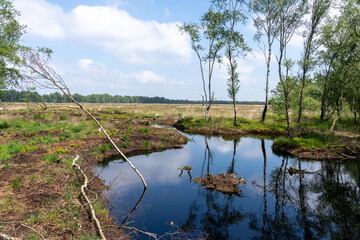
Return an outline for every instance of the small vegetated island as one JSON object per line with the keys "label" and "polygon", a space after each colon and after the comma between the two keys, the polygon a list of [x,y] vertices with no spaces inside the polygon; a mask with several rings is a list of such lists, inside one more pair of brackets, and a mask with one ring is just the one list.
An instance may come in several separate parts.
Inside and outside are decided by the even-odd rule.
{"label": "small vegetated island", "polygon": [[[200,81],[204,91],[202,101],[174,100],[161,98],[118,96],[94,94],[86,96],[71,93],[64,80],[51,67],[51,50],[46,48],[33,49],[22,45],[21,37],[25,34],[25,27],[17,21],[19,14],[9,0],[0,0],[0,203],[0,239],[117,239],[129,237],[121,229],[128,229],[157,238],[151,233],[114,223],[101,191],[108,188],[96,175],[93,170],[96,165],[120,158],[128,161],[126,156],[143,154],[175,148],[180,148],[190,140],[180,132],[210,136],[221,136],[226,139],[250,135],[276,139],[271,147],[275,153],[291,155],[303,159],[323,161],[359,159],[360,154],[360,9],[358,0],[340,1],[339,13],[335,18],[328,14],[334,1],[244,1],[211,1],[211,6],[198,22],[182,24],[178,31],[188,36],[191,46],[200,63]],[[245,8],[249,10],[257,32],[255,38],[262,47],[266,62],[265,98],[263,102],[241,102],[238,95],[241,77],[238,68],[239,57],[243,57],[251,51],[239,27],[247,20]],[[219,174],[198,178],[194,175],[194,181],[201,183],[207,188],[227,193],[234,193],[241,197],[241,187],[247,180],[233,174]],[[228,74],[227,88],[230,101],[215,101],[212,79],[215,63],[224,61]],[[296,62],[288,56],[290,40],[298,29],[303,29],[304,43],[300,59]],[[274,51],[276,56],[278,80],[276,87],[269,93],[269,77]],[[36,90],[35,85],[58,90],[54,93],[40,95]],[[290,174],[305,174],[304,170],[289,168]],[[191,180],[191,166],[179,168],[188,171]]]}

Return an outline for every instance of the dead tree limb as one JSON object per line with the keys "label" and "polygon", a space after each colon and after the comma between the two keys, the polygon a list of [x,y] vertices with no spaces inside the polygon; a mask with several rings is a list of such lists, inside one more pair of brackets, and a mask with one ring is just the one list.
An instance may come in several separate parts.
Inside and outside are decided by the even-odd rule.
{"label": "dead tree limb", "polygon": [[22,239],[18,238],[11,237],[5,234],[1,233],[0,232],[0,237],[6,240],[20,240]]}
{"label": "dead tree limb", "polygon": [[155,240],[158,239],[156,234],[143,231],[138,229],[134,227],[131,227],[122,225],[118,226],[114,225],[107,225],[109,226],[104,226],[104,228],[111,228],[111,227],[115,228],[119,228],[126,229],[141,233],[149,236],[155,239]]}
{"label": "dead tree limb", "polygon": [[142,181],[145,189],[147,189],[147,185],[142,175],[123,153],[110,137],[106,131],[96,118],[89,112],[78,102],[73,98],[71,93],[65,82],[60,75],[56,73],[54,69],[49,66],[50,56],[51,51],[47,49],[41,51],[37,51],[29,49],[22,52],[22,55],[25,67],[22,74],[24,76],[28,79],[32,81],[34,85],[41,88],[54,89],[59,90],[74,103],[91,118],[95,121],[106,137],[115,148],[118,152],[138,175]]}
{"label": "dead tree limb", "polygon": [[45,237],[36,230],[33,228],[29,226],[23,224],[19,224],[22,226],[28,228],[32,230],[37,234],[44,240],[45,240]]}
{"label": "dead tree limb", "polygon": [[103,233],[101,225],[97,217],[96,216],[94,208],[92,204],[85,191],[86,188],[87,190],[88,180],[88,179],[86,175],[79,165],[77,164],[76,163],[76,162],[79,158],[79,154],[78,156],[77,154],[72,163],[72,166],[78,168],[79,172],[80,171],[84,178],[84,183],[81,187],[81,192],[84,197],[90,208],[92,217],[96,224],[100,235],[103,240],[107,240],[106,239]]}

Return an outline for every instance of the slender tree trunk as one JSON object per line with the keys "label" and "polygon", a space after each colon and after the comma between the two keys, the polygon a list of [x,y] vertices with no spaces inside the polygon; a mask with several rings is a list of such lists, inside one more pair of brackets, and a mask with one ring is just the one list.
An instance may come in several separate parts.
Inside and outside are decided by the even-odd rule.
{"label": "slender tree trunk", "polygon": [[236,105],[236,101],[237,100],[233,99],[233,103],[234,113],[234,126],[237,126],[237,114]]}
{"label": "slender tree trunk", "polygon": [[301,121],[302,113],[302,109],[303,95],[305,86],[306,76],[306,71],[308,71],[304,69],[306,69],[304,66],[303,70],[302,79],[302,84],[300,93],[299,108],[299,113],[297,121],[299,124]]}
{"label": "slender tree trunk", "polygon": [[354,124],[357,125],[357,114],[355,109],[354,112]]}
{"label": "slender tree trunk", "polygon": [[285,97],[284,98],[285,104],[284,102],[284,107],[287,123],[288,137],[291,137],[290,128],[290,123],[289,108],[288,97],[288,93],[284,93]]}
{"label": "slender tree trunk", "polygon": [[4,104],[0,98],[0,105],[4,114],[6,113],[6,109]]}
{"label": "slender tree trunk", "polygon": [[262,114],[262,118],[261,122],[265,122],[266,118],[266,114],[268,109],[269,93],[268,95],[269,89],[269,84],[270,70],[271,56],[272,48],[271,50],[272,45],[270,33],[268,33],[268,53],[266,65],[267,65],[266,85],[266,89],[265,104],[264,109]]}
{"label": "slender tree trunk", "polygon": [[205,106],[204,101],[204,96],[202,96],[202,112],[204,109],[204,104]]}
{"label": "slender tree trunk", "polygon": [[344,74],[343,78],[342,79],[340,93],[340,109],[339,109],[337,117],[333,120],[332,127],[331,125],[330,131],[333,131],[334,128],[336,123],[340,117],[341,113],[342,115],[343,107],[343,93],[345,82],[347,77],[348,69],[347,69]]}
{"label": "slender tree trunk", "polygon": [[[200,68],[201,72],[202,81],[203,85],[203,89],[205,97],[205,102],[209,101],[207,99],[207,95],[205,79],[204,75],[203,64],[201,57],[198,51],[195,50],[196,53],[198,57],[199,61]],[[204,107],[204,96],[202,96],[203,103],[202,107],[202,111]],[[207,120],[207,112],[205,116],[206,122]]]}
{"label": "slender tree trunk", "polygon": [[325,102],[327,88],[327,84],[328,78],[326,77],[325,79],[323,92],[322,95],[321,107],[321,111],[320,120],[321,122],[324,121],[326,109],[326,100]]}
{"label": "slender tree trunk", "polygon": [[329,79],[332,66],[332,65],[340,50],[339,48],[331,58],[329,65],[327,69],[325,78],[324,83],[324,87],[322,95],[321,110],[320,121],[324,121],[325,119],[327,105],[326,107],[326,95],[328,79]]}
{"label": "slender tree trunk", "polygon": [[303,101],[303,97],[306,79],[307,73],[309,69],[310,64],[310,60],[312,47],[312,43],[318,22],[319,21],[315,20],[316,17],[313,8],[312,12],[312,16],[311,27],[308,37],[307,36],[305,51],[303,60],[302,65],[302,71],[303,69],[302,76],[302,80],[301,78],[302,84],[300,93],[299,108],[299,112],[297,122],[300,123],[301,121],[302,114],[302,110],[303,106],[302,105]]}
{"label": "slender tree trunk", "polygon": [[205,120],[208,121],[208,114],[211,107],[211,106],[210,102],[209,105],[207,105],[205,116]]}

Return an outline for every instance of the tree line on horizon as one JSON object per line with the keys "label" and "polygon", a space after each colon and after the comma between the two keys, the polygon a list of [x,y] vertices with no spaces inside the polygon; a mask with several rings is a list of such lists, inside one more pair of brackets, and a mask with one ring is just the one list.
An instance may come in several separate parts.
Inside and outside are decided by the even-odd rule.
{"label": "tree line on horizon", "polygon": [[[97,94],[83,95],[76,93],[72,95],[74,99],[78,102],[87,103],[148,103],[171,104],[202,104],[202,101],[191,100],[181,99],[170,99],[162,97],[133,96],[127,96],[104,94]],[[51,93],[42,95],[35,91],[19,91],[12,89],[10,90],[3,90],[0,95],[1,100],[4,102],[33,102],[37,103],[41,102],[50,103],[70,103],[71,101],[65,95],[58,92]],[[264,105],[264,102],[260,101],[238,101],[237,104],[244,105]],[[232,104],[232,101],[219,100],[215,100],[214,103],[217,104]]]}

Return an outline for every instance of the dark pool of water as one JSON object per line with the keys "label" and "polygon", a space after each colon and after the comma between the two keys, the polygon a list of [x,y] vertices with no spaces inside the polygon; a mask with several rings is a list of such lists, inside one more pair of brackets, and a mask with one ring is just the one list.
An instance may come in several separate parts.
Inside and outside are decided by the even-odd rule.
{"label": "dark pool of water", "polygon": [[[239,139],[228,141],[218,137],[190,136],[194,141],[187,144],[183,149],[173,150],[132,157],[130,159],[143,175],[147,182],[148,189],[143,196],[142,182],[127,164],[120,160],[110,162],[107,166],[98,166],[100,177],[112,188],[106,192],[110,200],[111,214],[117,218],[120,224],[124,221],[129,225],[161,236],[172,231],[173,235],[167,235],[166,240],[176,236],[180,239],[194,239],[204,235],[211,239],[360,239],[360,160],[324,162],[306,161],[275,155],[271,150],[272,140],[244,137]],[[190,177],[185,171],[181,177],[178,168],[187,165],[192,165],[191,177],[195,178],[206,174],[235,173],[247,182],[242,188],[242,197],[222,193],[205,189],[200,185],[190,181]],[[304,175],[295,174],[291,175],[286,171],[290,166],[307,171]],[[133,213],[128,215],[142,196],[141,201]],[[150,239],[145,235],[139,234],[136,239]],[[183,232],[179,235],[175,235],[179,230]]]}

